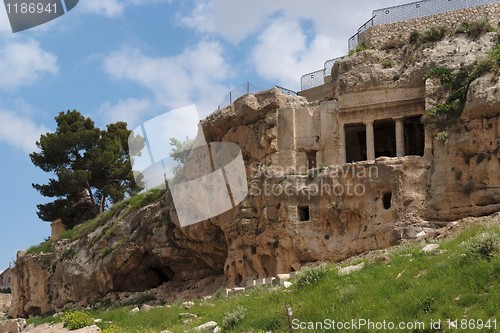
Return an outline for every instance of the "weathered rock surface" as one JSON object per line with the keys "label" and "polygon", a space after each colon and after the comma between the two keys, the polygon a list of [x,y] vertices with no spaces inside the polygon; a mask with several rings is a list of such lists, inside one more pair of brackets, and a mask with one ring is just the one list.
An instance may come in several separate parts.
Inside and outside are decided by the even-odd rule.
{"label": "weathered rock surface", "polygon": [[0,293],[0,320],[5,317],[8,311],[11,304],[12,299],[12,295],[10,294],[4,294]]}
{"label": "weathered rock surface", "polygon": [[20,333],[26,326],[26,321],[23,319],[12,319],[10,320],[0,321],[0,332],[3,333]]}
{"label": "weathered rock surface", "polygon": [[[432,124],[426,127],[426,153],[424,157],[385,158],[337,166],[324,166],[306,174],[287,174],[275,166],[280,154],[278,142],[279,112],[318,109],[318,103],[309,103],[304,98],[287,96],[275,89],[240,98],[231,107],[216,112],[202,122],[207,141],[232,141],[241,146],[251,193],[239,206],[217,217],[189,227],[180,228],[169,191],[156,202],[126,216],[118,214],[89,234],[75,241],[64,240],[57,242],[53,253],[34,255],[20,253],[17,257],[13,287],[15,297],[9,312],[14,317],[52,313],[65,308],[82,307],[106,301],[117,303],[145,297],[154,302],[212,294],[219,288],[245,285],[246,281],[297,271],[306,263],[321,261],[336,261],[370,250],[387,247],[406,238],[414,238],[445,222],[469,216],[480,216],[500,211],[500,132],[497,82],[486,76],[473,82],[463,117],[448,124],[449,141],[441,142],[435,138],[441,128]],[[447,40],[417,54],[404,54],[404,50],[362,52],[338,62],[333,68],[334,96],[340,100],[351,94],[356,101],[374,101],[386,90],[389,97],[392,88],[405,89],[411,96],[418,94],[417,102],[425,104],[427,89],[422,77],[429,67],[445,64],[452,67],[484,55],[492,44],[493,34],[488,34],[473,42],[460,37],[456,40]],[[428,93],[434,104],[443,96],[436,85]],[[395,65],[385,69],[380,63],[388,57]],[[341,193],[331,191],[336,185],[345,190]],[[349,187],[351,192],[363,188],[363,194],[348,193]],[[320,191],[325,185],[330,191]]]}

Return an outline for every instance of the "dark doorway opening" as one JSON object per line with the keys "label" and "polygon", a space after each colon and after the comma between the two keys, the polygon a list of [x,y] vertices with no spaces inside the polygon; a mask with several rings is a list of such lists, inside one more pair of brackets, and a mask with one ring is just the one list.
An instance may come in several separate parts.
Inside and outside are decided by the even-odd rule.
{"label": "dark doorway opening", "polygon": [[309,206],[298,206],[297,209],[297,211],[300,223],[301,222],[305,222],[310,220],[310,211]]}
{"label": "dark doorway opening", "polygon": [[397,155],[396,147],[395,128],[395,122],[391,119],[387,119],[385,120],[379,120],[374,122],[374,134],[375,156],[376,158],[381,157],[396,157]]}
{"label": "dark doorway opening", "polygon": [[383,196],[383,208],[387,210],[391,208],[392,202],[392,192],[385,192]]}
{"label": "dark doorway opening", "polygon": [[405,155],[424,156],[425,138],[425,131],[424,126],[421,122],[421,116],[405,118],[404,122],[405,142]]}
{"label": "dark doorway opening", "polygon": [[349,163],[367,160],[366,135],[366,128],[364,124],[350,124],[345,126],[345,136],[346,162]]}
{"label": "dark doorway opening", "polygon": [[307,159],[307,165],[309,170],[317,167],[317,151],[308,151],[307,153],[306,151]]}

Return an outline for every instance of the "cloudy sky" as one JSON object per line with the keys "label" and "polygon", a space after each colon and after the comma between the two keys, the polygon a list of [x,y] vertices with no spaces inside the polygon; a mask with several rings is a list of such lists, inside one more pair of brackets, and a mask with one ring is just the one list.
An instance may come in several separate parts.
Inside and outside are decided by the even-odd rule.
{"label": "cloudy sky", "polygon": [[41,134],[55,129],[54,117],[61,111],[75,109],[92,118],[101,127],[116,121],[127,121],[130,128],[167,111],[195,103],[200,114],[209,114],[223,100],[230,90],[248,81],[262,89],[278,85],[294,90],[300,90],[300,77],[304,74],[321,68],[326,60],[346,54],[348,38],[369,18],[374,9],[400,4],[403,0],[200,0],[82,0],[73,10],[48,24],[15,34],[11,32],[4,6],[0,7],[0,151],[1,155],[0,246],[0,271],[15,258],[16,251],[40,242],[50,234],[50,225],[37,219],[36,204],[46,202],[30,185],[47,181],[48,176],[31,164],[28,154],[36,148],[35,143]]}

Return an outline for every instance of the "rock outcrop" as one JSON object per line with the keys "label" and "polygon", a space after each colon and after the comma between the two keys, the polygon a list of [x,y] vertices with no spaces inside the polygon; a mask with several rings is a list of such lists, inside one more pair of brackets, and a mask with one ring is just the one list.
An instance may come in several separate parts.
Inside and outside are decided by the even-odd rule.
{"label": "rock outcrop", "polygon": [[[53,252],[36,255],[20,253],[17,258],[13,285],[14,299],[9,313],[14,317],[52,313],[68,307],[77,307],[142,298],[150,300],[163,301],[213,293],[220,287],[243,285],[246,281],[298,270],[308,262],[340,260],[359,253],[396,244],[403,239],[416,237],[432,228],[463,217],[485,215],[500,211],[500,113],[498,81],[487,75],[472,82],[462,118],[451,119],[446,129],[448,136],[446,141],[436,139],[440,126],[430,123],[425,128],[425,156],[409,156],[396,158],[380,157],[372,161],[314,167],[303,173],[280,165],[283,143],[296,137],[280,137],[285,126],[301,126],[281,121],[283,113],[300,110],[312,114],[324,106],[301,97],[286,96],[275,89],[240,98],[232,105],[209,116],[202,124],[207,141],[234,142],[241,147],[246,166],[250,192],[248,197],[237,207],[215,218],[184,228],[180,227],[169,191],[158,200],[134,212],[126,208],[79,239],[56,241]],[[340,61],[333,67],[335,105],[341,110],[348,103],[356,103],[356,111],[384,96],[398,98],[390,90],[407,92],[415,103],[434,105],[445,95],[435,83],[427,87],[422,77],[429,68],[444,64],[455,69],[486,54],[493,44],[494,34],[487,34],[473,42],[461,37],[447,40],[413,54],[405,54],[406,50],[369,50]],[[319,150],[329,141],[312,135],[311,147]],[[323,113],[337,118],[338,109],[333,109]],[[389,59],[393,66],[381,66],[383,59]],[[303,151],[288,152],[294,158]]]}

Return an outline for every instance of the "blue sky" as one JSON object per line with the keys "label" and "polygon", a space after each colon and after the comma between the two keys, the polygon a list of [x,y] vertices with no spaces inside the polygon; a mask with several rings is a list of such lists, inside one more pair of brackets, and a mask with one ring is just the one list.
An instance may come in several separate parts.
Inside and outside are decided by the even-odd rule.
{"label": "blue sky", "polygon": [[31,188],[31,183],[44,183],[49,177],[31,164],[28,154],[36,148],[35,143],[41,134],[55,129],[54,118],[61,111],[75,109],[92,118],[100,128],[115,121],[127,121],[131,129],[142,122],[168,111],[194,103],[202,115],[210,114],[232,89],[248,81],[261,88],[268,88],[277,84],[293,90],[300,90],[300,75],[322,68],[324,61],[346,54],[347,40],[371,15],[372,10],[405,2],[401,0],[274,0],[270,1],[260,0],[80,0],[79,4],[67,14],[47,24],[15,34],[11,33],[4,6],[0,7],[0,151],[1,155],[0,246],[0,271],[14,260],[17,251],[38,243],[50,234],[50,225],[37,219],[36,204],[48,201]]}

